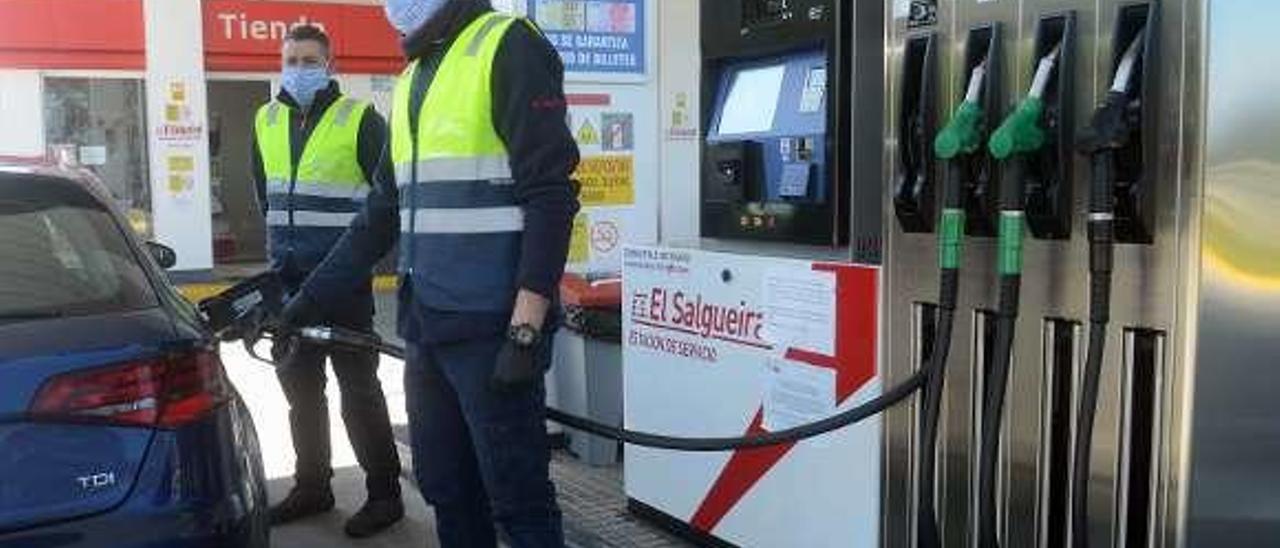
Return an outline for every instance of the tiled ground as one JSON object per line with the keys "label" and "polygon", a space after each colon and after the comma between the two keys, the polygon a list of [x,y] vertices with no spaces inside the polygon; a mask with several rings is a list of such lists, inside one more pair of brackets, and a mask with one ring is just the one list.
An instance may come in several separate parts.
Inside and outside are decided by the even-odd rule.
{"label": "tiled ground", "polygon": [[601,468],[587,466],[562,451],[553,457],[552,474],[559,491],[559,498],[565,518],[567,536],[571,544],[587,547],[663,548],[689,546],[684,542],[675,538],[629,514],[626,509],[626,500],[623,490],[621,469],[617,467]]}

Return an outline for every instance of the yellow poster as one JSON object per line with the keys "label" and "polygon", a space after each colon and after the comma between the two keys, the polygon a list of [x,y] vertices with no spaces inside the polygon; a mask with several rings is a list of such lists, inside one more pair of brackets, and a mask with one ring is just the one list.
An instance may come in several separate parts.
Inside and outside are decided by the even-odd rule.
{"label": "yellow poster", "polygon": [[195,163],[194,157],[188,156],[177,155],[168,157],[168,164],[170,172],[189,172],[194,171]]}
{"label": "yellow poster", "polygon": [[589,241],[588,228],[590,224],[589,219],[585,213],[579,213],[576,217],[573,223],[567,262],[571,264],[581,264],[589,261]]}
{"label": "yellow poster", "polygon": [[170,99],[172,102],[181,104],[186,102],[186,83],[174,81],[169,83],[170,95]]}
{"label": "yellow poster", "polygon": [[583,206],[609,206],[630,205],[634,203],[634,158],[630,155],[611,155],[607,156],[589,156],[582,159],[574,176],[582,185],[580,199]]}
{"label": "yellow poster", "polygon": [[188,176],[174,174],[169,176],[168,190],[174,195],[181,194],[189,190],[191,181]]}

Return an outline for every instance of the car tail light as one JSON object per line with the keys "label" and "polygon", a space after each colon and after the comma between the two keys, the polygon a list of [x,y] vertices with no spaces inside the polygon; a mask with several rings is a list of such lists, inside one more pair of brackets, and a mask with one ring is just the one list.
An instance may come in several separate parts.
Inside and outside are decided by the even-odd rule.
{"label": "car tail light", "polygon": [[226,401],[230,392],[218,355],[206,348],[197,351],[171,356],[137,361],[57,376],[46,382],[29,407],[32,418],[54,420],[97,420],[122,425],[173,428],[198,420]]}

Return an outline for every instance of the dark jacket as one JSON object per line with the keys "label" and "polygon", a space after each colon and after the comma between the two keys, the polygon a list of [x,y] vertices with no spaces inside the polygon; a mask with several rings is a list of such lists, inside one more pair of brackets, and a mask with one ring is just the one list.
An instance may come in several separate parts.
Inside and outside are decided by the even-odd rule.
{"label": "dark jacket", "polygon": [[[322,234],[326,229],[310,229],[311,235],[284,230],[273,236],[271,255],[273,266],[291,287],[296,287],[325,257],[341,235],[343,230],[337,229],[330,235]],[[305,113],[287,91],[281,91],[276,99],[288,107],[292,163],[297,166],[307,142],[326,110],[342,96],[337,82],[331,82],[328,88],[318,92],[311,106]],[[381,155],[387,144],[387,125],[383,117],[371,106],[362,118],[357,141],[358,145],[357,158],[366,181],[371,185],[377,178],[377,170],[383,168],[380,164]],[[264,215],[267,209],[266,178],[261,152],[255,130],[251,145],[252,175],[260,210]]]}
{"label": "dark jacket", "polygon": [[[579,161],[578,148],[566,124],[566,105],[563,88],[563,68],[558,54],[542,35],[524,25],[512,25],[499,46],[493,72],[493,118],[496,132],[504,140],[511,162],[517,200],[526,215],[516,285],[555,301],[567,254],[573,217],[579,209],[576,184],[569,178]],[[311,301],[323,305],[321,296],[358,284],[357,277],[368,272],[400,237],[399,196],[390,167],[377,170],[380,176],[361,214],[321,267],[316,270],[302,289]],[[509,320],[509,314],[468,313],[424,308],[412,298],[402,279],[400,310],[402,336],[426,342],[464,339],[503,332]],[[452,0],[441,13],[402,44],[409,59],[443,54],[462,30],[477,17],[491,10],[486,1]],[[421,78],[411,89],[411,113],[418,111],[430,83]],[[382,161],[390,166],[389,152]]]}

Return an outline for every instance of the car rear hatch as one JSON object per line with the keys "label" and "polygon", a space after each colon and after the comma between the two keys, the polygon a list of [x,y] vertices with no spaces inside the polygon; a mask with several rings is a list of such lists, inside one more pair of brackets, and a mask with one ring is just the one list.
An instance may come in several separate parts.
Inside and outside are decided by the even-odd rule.
{"label": "car rear hatch", "polygon": [[139,260],[139,251],[103,204],[70,181],[54,178],[9,178],[0,173],[0,532],[23,529],[109,511],[130,496],[156,431],[196,420],[221,403],[226,392],[220,364],[198,335],[179,335],[172,317],[160,304],[150,275]]}
{"label": "car rear hatch", "polygon": [[[144,462],[155,431],[176,428],[202,417],[225,401],[229,392],[216,353],[191,341],[177,342],[168,316],[158,308],[125,314],[34,322],[0,327],[0,419],[0,532],[77,518],[109,510],[128,498]],[[76,340],[77,352],[64,351],[67,339]]]}

